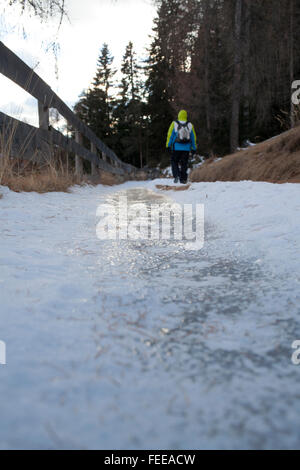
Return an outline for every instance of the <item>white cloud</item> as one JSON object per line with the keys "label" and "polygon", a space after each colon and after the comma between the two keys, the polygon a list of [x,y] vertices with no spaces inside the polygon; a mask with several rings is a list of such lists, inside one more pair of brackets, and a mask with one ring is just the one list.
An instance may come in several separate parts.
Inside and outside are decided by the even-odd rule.
{"label": "white cloud", "polygon": [[[151,0],[67,0],[67,6],[71,23],[65,20],[58,34],[58,41],[60,45],[60,52],[58,58],[59,81],[56,80],[54,56],[49,52],[45,53],[45,49],[55,37],[57,29],[57,20],[51,20],[42,24],[35,18],[31,18],[26,14],[22,20],[27,37],[23,37],[19,12],[15,9],[7,10],[0,22],[1,26],[0,39],[29,65],[34,66],[38,65],[35,70],[59,95],[65,102],[74,103],[83,89],[88,87],[94,75],[99,51],[102,44],[107,42],[115,59],[115,66],[118,67],[122,59],[127,43],[132,40],[139,57],[145,57],[146,53],[145,48],[149,43],[155,9]],[[4,111],[14,100],[18,101],[19,106],[26,105],[27,120],[29,114],[27,96],[21,96],[20,92],[15,85],[6,81],[0,74],[0,110]],[[33,120],[36,120],[34,109]]]}

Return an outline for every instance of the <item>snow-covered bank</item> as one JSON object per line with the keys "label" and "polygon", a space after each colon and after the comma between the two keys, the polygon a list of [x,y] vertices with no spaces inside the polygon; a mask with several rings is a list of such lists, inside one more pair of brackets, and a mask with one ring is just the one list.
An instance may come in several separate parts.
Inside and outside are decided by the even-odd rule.
{"label": "snow-covered bank", "polygon": [[300,337],[300,249],[300,186],[245,182],[192,184],[190,191],[166,195],[181,203],[204,203],[206,215],[206,239],[204,249],[198,252],[188,252],[174,242],[141,243],[99,241],[96,236],[96,212],[98,204],[111,199],[115,192],[137,188],[156,191],[155,186],[166,181],[129,182],[119,187],[92,187],[74,188],[73,193],[16,194],[1,186],[0,217],[0,294],[1,298],[0,339],[7,344],[7,366],[1,366],[0,448],[299,448],[300,437],[298,392],[300,369],[291,363],[291,343]]}

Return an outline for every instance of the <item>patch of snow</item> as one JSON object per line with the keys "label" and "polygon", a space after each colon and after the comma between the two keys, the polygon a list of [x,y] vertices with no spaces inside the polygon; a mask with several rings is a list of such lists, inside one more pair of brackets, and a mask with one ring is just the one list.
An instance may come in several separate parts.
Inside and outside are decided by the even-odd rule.
{"label": "patch of snow", "polygon": [[253,147],[257,145],[257,144],[252,142],[248,139],[246,140],[244,141],[246,142],[244,142],[242,147],[238,147],[237,150],[237,151],[246,150],[250,148],[248,147]]}

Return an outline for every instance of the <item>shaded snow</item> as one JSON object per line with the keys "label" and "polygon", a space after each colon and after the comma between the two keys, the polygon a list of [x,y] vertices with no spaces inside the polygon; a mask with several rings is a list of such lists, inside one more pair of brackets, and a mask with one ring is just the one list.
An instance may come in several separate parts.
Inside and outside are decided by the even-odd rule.
{"label": "shaded snow", "polygon": [[203,251],[190,252],[177,242],[103,242],[96,238],[96,210],[99,203],[114,200],[116,191],[126,190],[131,201],[145,199],[145,189],[154,191],[157,183],[168,184],[168,179],[153,182],[129,183],[114,188],[94,187],[74,188],[72,194],[17,194],[1,187],[4,197],[0,201],[0,293],[1,297],[0,338],[7,344],[7,366],[1,366],[0,448],[125,448],[292,448],[300,445],[299,404],[300,368],[291,364],[292,341],[300,338],[300,217],[300,186],[245,182],[237,183],[198,183],[185,193],[170,192],[168,196],[182,203],[204,203],[206,214],[206,241]]}

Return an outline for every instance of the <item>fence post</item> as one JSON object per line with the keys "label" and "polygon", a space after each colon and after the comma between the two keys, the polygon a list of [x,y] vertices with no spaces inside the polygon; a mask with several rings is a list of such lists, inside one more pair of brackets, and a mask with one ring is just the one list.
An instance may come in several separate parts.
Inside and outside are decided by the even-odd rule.
{"label": "fence post", "polygon": [[43,102],[38,101],[38,106],[39,124],[39,128],[48,130],[49,126],[49,108],[42,103]]}
{"label": "fence post", "polygon": [[[98,172],[97,171],[97,166],[93,161],[91,164],[91,172],[92,176],[96,176]],[[95,144],[91,142],[91,151],[92,153],[97,155],[97,148]]]}
{"label": "fence post", "polygon": [[[75,155],[75,172],[78,177],[82,177],[83,175],[83,162],[82,158],[78,155]],[[75,132],[75,140],[78,144],[82,145],[83,141],[83,139],[81,134],[77,129]]]}

